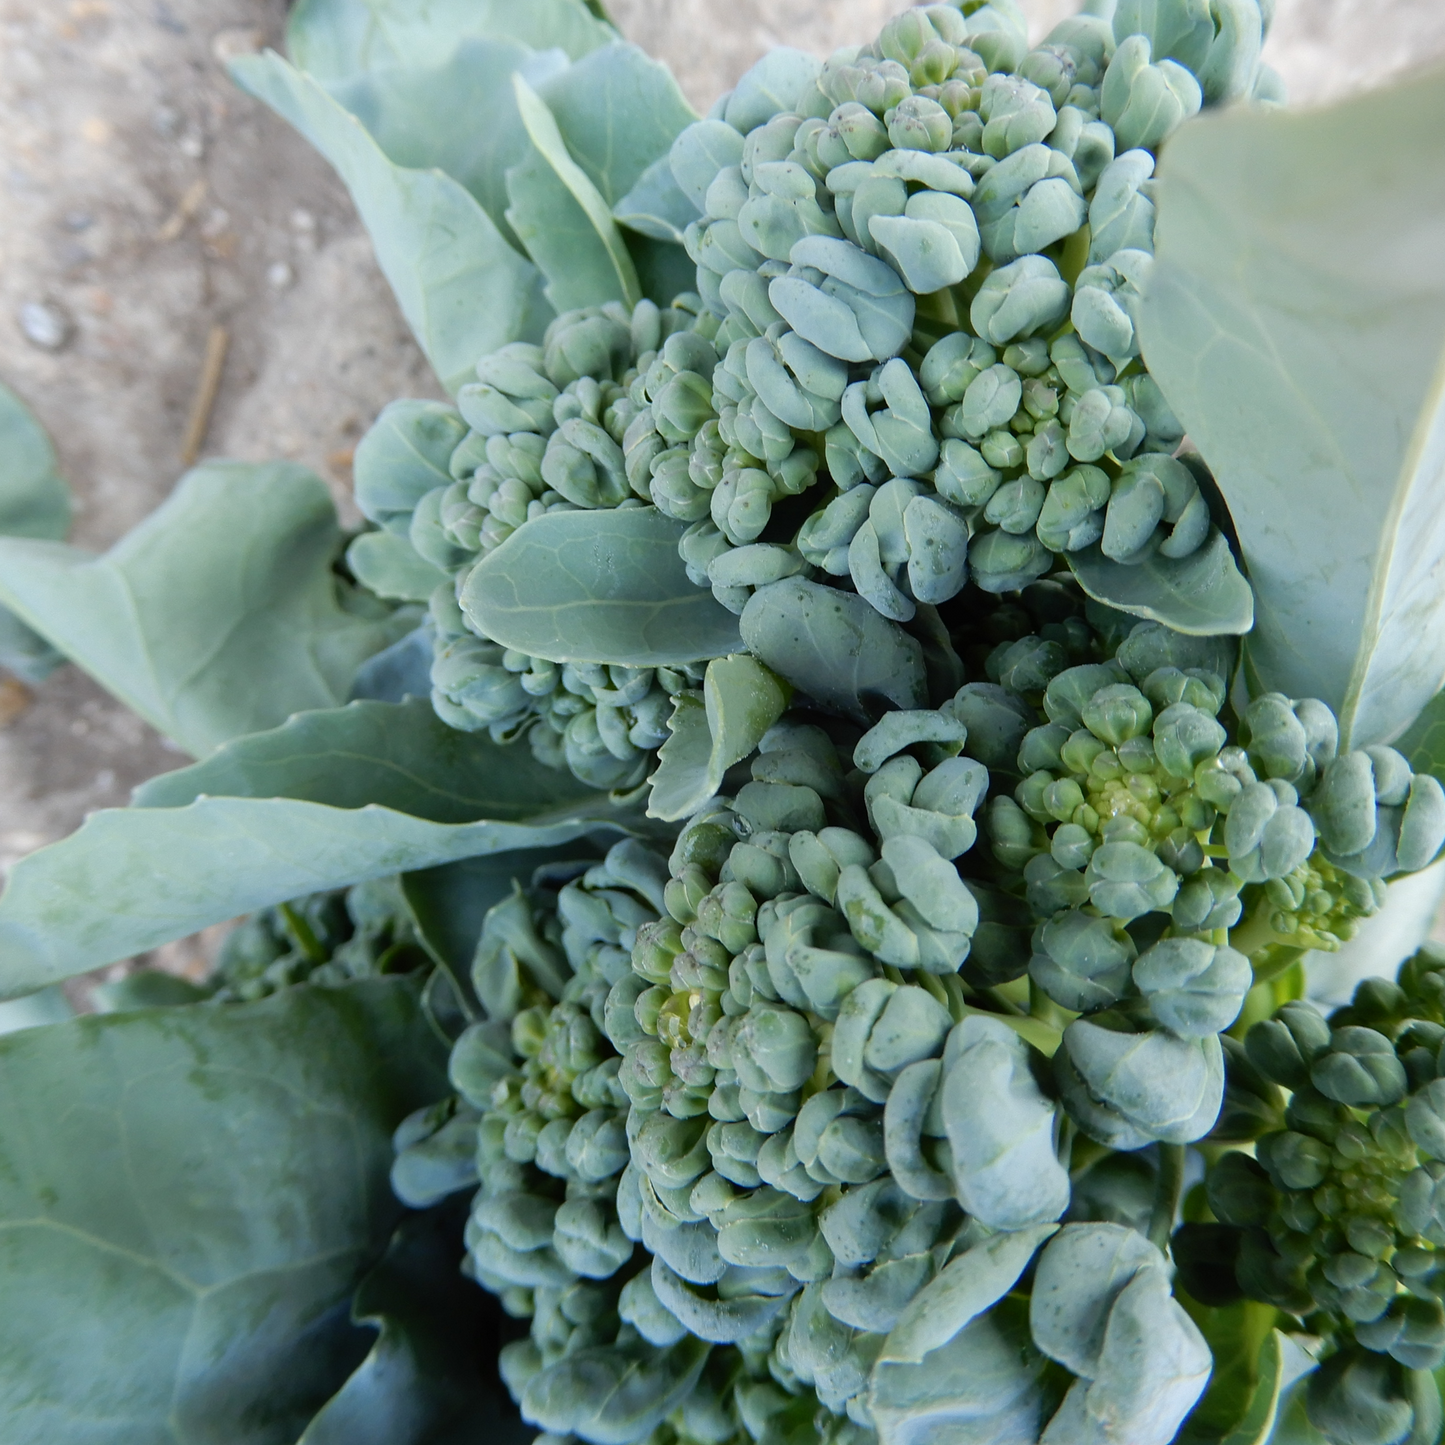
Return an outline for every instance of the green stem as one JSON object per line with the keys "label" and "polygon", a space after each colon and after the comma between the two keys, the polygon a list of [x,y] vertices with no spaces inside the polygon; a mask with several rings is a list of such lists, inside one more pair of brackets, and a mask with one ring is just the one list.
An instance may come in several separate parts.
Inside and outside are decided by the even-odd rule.
{"label": "green stem", "polygon": [[1229,931],[1229,945],[1236,950],[1251,957],[1271,944],[1278,944],[1285,940],[1274,930],[1271,920],[1274,909],[1268,898],[1261,895],[1249,915]]}
{"label": "green stem", "polygon": [[1183,1185],[1185,1154],[1184,1145],[1160,1143],[1159,1148],[1159,1168],[1154,1201],[1148,1228],[1148,1239],[1162,1251],[1166,1251],[1178,1209]]}
{"label": "green stem", "polygon": [[308,962],[318,966],[327,962],[327,954],[306,920],[288,903],[279,904],[278,910],[299,949]]}

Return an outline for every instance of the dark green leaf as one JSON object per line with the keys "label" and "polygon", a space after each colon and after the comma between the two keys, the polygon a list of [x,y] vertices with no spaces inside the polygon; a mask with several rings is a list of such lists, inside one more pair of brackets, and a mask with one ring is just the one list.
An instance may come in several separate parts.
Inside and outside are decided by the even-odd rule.
{"label": "dark green leaf", "polygon": [[1207,542],[1189,558],[1171,559],[1156,555],[1139,564],[1118,563],[1104,556],[1097,544],[1067,556],[1079,584],[1091,598],[1133,615],[1157,621],[1179,632],[1195,635],[1241,634],[1249,631],[1254,621],[1254,603],[1250,585],[1240,573],[1224,535],[1216,528]]}
{"label": "dark green leaf", "polygon": [[480,736],[453,732],[436,720],[423,700],[401,704],[359,703],[333,712],[304,715],[272,733],[241,740],[206,763],[157,779],[141,790],[142,807],[94,812],[76,834],[17,863],[0,904],[0,997],[15,996],[253,910],[313,892],[477,856],[567,844],[588,834],[630,831],[635,812],[535,761],[525,743],[506,748]]}
{"label": "dark green leaf", "polygon": [[298,0],[288,22],[287,47],[293,62],[328,86],[350,80],[371,69],[400,66],[423,68],[443,65],[466,40],[508,41],[538,49],[562,48],[573,60],[616,39],[616,31],[594,14],[584,0],[526,0],[521,5],[504,0]]}
{"label": "dark green leaf", "polygon": [[478,358],[514,340],[536,338],[548,318],[536,268],[514,250],[480,204],[456,180],[434,171],[408,170],[393,163],[361,124],[308,75],[299,73],[274,53],[237,60],[231,70],[238,83],[288,120],[331,162],[349,188],[403,313],[443,384],[453,392],[471,378]]}
{"label": "dark green leaf", "polygon": [[525,1426],[501,1382],[495,1363],[501,1343],[519,1327],[503,1317],[498,1300],[460,1272],[465,1202],[411,1216],[399,1226],[383,1259],[362,1282],[353,1305],[353,1321],[375,1327],[380,1334],[365,1360],[307,1428],[298,1445],[469,1445],[484,1438],[491,1445],[528,1445],[535,1432]]}
{"label": "dark green leaf", "polygon": [[1275,1429],[1268,1439],[1270,1445],[1333,1445],[1330,1441],[1308,1421],[1305,1405],[1306,1393],[1312,1370],[1284,1391],[1279,1403]]}
{"label": "dark green leaf", "polygon": [[37,633],[6,608],[0,605],[0,667],[14,674],[23,681],[35,685],[45,680],[65,659]]}
{"label": "dark green leaf", "polygon": [[184,477],[169,500],[106,554],[100,557],[59,543],[0,538],[0,600],[141,716],[199,757],[232,738],[277,725],[295,711],[336,706],[347,697],[358,666],[415,622],[362,609],[331,570],[342,540],[331,498],[321,480],[297,465],[222,462],[205,465]]}
{"label": "dark green leaf", "polygon": [[460,600],[463,610],[481,633],[506,647],[559,662],[607,662],[639,666],[676,665],[740,651],[737,619],[713,599],[711,592],[692,583],[676,550],[684,525],[649,507],[616,510],[552,512],[528,521],[470,572]]}
{"label": "dark green leaf", "polygon": [[290,1445],[319,1405],[338,1389],[367,1345],[346,1319],[346,1306],[361,1275],[382,1250],[400,1211],[388,1188],[391,1131],[402,1117],[443,1092],[442,1057],[420,1015],[411,980],[369,980],[339,990],[293,989],[253,1006],[199,1005],[77,1019],[0,1038],[0,1341],[0,1439],[76,1445]]}
{"label": "dark green leaf", "polygon": [[696,267],[680,244],[655,238],[630,229],[623,232],[624,239],[637,271],[642,294],[663,308],[684,292],[696,290]]}
{"label": "dark green leaf", "polygon": [[1428,772],[1445,781],[1445,692],[1434,697],[1395,746],[1409,758],[1413,771]]}
{"label": "dark green leaf", "polygon": [[[1248,653],[1266,688],[1326,701],[1339,716],[1342,746],[1389,742],[1445,683],[1445,594],[1437,573],[1445,539],[1445,313],[1445,146],[1445,77],[1439,70],[1327,108],[1295,114],[1245,105],[1183,127],[1160,159],[1156,265],[1139,320],[1143,357],[1213,471],[1231,512],[1261,608]],[[1347,208],[1338,203],[1340,176],[1357,177]]]}
{"label": "dark green leaf", "polygon": [[1279,1404],[1283,1364],[1281,1337],[1275,1327],[1279,1314],[1273,1307],[1246,1300],[1219,1308],[1206,1308],[1186,1299],[1186,1308],[1208,1343],[1214,1363],[1209,1386],[1176,1437],[1177,1445],[1266,1445],[1275,1421]]}
{"label": "dark green leaf", "polygon": [[546,278],[545,296],[557,312],[618,299],[630,308],[642,297],[636,269],[606,200],[572,156],[551,110],[519,72],[511,77],[517,106],[532,146],[524,160],[506,172],[506,187],[511,202],[506,218]]}

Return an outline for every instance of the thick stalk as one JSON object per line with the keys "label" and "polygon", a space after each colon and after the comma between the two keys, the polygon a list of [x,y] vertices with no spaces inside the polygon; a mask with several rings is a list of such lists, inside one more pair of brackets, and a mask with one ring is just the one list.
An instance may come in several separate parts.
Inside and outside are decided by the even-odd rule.
{"label": "thick stalk", "polygon": [[1158,1147],[1159,1169],[1153,1206],[1148,1227],[1148,1239],[1162,1251],[1166,1251],[1179,1205],[1184,1176],[1185,1148],[1181,1145],[1161,1143]]}

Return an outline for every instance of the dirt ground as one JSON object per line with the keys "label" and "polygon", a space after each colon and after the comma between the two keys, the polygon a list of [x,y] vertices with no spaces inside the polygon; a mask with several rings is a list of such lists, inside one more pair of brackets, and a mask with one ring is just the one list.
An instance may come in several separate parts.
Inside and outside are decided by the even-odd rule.
{"label": "dirt ground", "polygon": [[[51,431],[79,500],[74,540],[102,549],[163,500],[180,473],[180,449],[208,336],[219,324],[231,343],[204,454],[298,459],[322,473],[346,507],[351,449],[376,412],[394,396],[438,394],[374,264],[344,189],[300,139],[230,85],[222,66],[229,56],[281,40],[285,0],[0,0],[0,378],[23,396]],[[0,697],[0,874],[20,856],[71,831],[91,809],[124,804],[132,785],[185,759],[73,668],[62,669],[32,699]],[[785,41],[819,51],[868,38],[899,4],[884,0],[612,0],[622,31],[673,66],[694,105],[704,109],[765,47]],[[1443,0],[1280,0],[1269,56],[1300,102],[1325,100],[1445,55]],[[1022,0],[1040,34],[1075,7],[1071,0]]]}

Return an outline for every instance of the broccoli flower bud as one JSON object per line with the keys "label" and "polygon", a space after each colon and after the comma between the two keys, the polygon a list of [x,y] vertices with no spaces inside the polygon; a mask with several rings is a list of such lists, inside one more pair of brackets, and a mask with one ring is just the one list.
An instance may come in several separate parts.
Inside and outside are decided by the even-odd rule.
{"label": "broccoli flower bud", "polygon": [[1223,1232],[1208,1260],[1197,1254],[1198,1235],[1176,1235],[1176,1253],[1196,1251],[1190,1268],[1202,1269],[1201,1283],[1221,1304],[1242,1294],[1308,1316],[1324,1342],[1323,1363],[1307,1384],[1306,1405],[1311,1422],[1331,1441],[1353,1441],[1385,1420],[1406,1433],[1417,1419],[1434,1420],[1439,1402],[1423,1383],[1445,1360],[1445,1312],[1440,1304],[1438,1250],[1445,1244],[1440,1082],[1436,1076],[1442,1039],[1438,950],[1425,948],[1401,968],[1398,984],[1375,978],[1360,984],[1350,1005],[1325,1020],[1307,1003],[1290,1003],[1246,1036],[1247,1057],[1263,1076],[1290,1092],[1281,1127],[1258,1138],[1255,1160],[1227,1152],[1211,1168],[1207,1182],[1209,1202]]}

